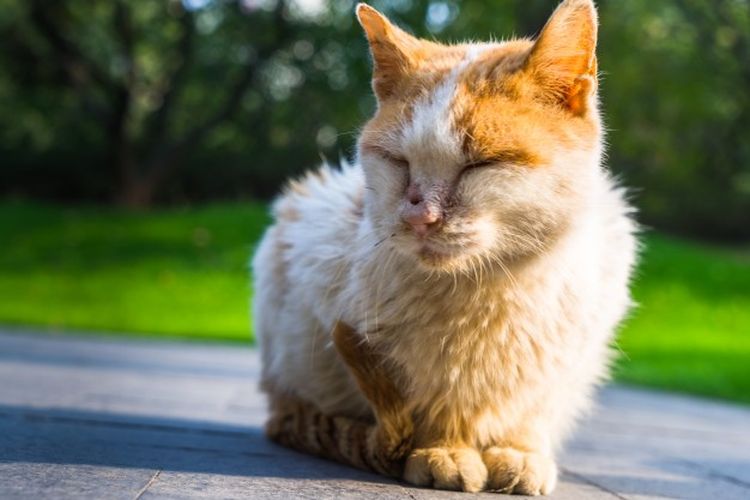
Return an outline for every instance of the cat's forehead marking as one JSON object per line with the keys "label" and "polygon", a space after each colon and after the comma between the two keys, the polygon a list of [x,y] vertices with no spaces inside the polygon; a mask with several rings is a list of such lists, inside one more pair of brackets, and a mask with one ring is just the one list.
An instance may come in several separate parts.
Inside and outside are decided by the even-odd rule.
{"label": "cat's forehead marking", "polygon": [[467,47],[463,58],[432,88],[423,90],[413,102],[410,114],[402,129],[403,146],[422,161],[422,169],[438,171],[445,165],[461,160],[463,139],[456,134],[454,123],[456,97],[463,72],[484,53],[492,47],[488,44],[480,44]]}
{"label": "cat's forehead marking", "polygon": [[539,145],[545,142],[546,133],[555,121],[549,113],[538,108],[526,91],[530,86],[527,73],[522,70],[532,45],[530,41],[523,39],[505,42],[484,53],[479,61],[464,71],[452,106],[454,135],[462,140],[462,152],[468,161],[490,161],[532,166],[544,163]]}

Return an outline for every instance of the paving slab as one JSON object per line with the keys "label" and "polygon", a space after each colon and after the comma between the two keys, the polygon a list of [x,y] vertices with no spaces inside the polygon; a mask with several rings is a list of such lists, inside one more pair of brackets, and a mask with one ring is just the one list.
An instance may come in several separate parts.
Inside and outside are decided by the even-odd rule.
{"label": "paving slab", "polygon": [[[149,341],[102,336],[40,333],[0,329],[0,499],[57,499],[322,498],[387,499],[498,498],[488,493],[474,495],[421,489],[279,447],[264,438],[261,428],[266,415],[265,400],[256,387],[260,369],[258,353],[250,347],[182,342]],[[600,392],[596,411],[582,423],[560,457],[561,482],[552,499],[647,499],[651,498],[724,499],[750,499],[750,408],[664,393],[609,386]]]}

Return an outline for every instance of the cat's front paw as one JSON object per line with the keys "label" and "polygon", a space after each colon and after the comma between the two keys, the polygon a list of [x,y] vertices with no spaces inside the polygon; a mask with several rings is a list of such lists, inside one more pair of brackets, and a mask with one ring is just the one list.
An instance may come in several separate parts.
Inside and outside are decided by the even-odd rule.
{"label": "cat's front paw", "polygon": [[460,448],[435,447],[431,448],[421,448],[413,450],[407,459],[404,474],[404,480],[418,486],[430,486],[440,489],[474,492],[481,491],[485,486],[487,479],[487,469],[478,451],[471,448]]}
{"label": "cat's front paw", "polygon": [[487,489],[496,492],[526,495],[545,495],[551,493],[557,483],[557,466],[552,458],[536,453],[520,451],[509,447],[492,447],[483,452],[482,457],[488,472]]}

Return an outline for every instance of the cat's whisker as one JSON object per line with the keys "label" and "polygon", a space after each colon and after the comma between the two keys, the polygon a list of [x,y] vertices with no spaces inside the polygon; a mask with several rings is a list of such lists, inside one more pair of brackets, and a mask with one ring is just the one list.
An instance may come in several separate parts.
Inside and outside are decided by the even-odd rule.
{"label": "cat's whisker", "polygon": [[489,279],[489,272],[487,268],[485,266],[486,262],[485,261],[481,256],[477,256],[476,258],[478,265],[480,268],[482,277],[487,276],[487,279]]}
{"label": "cat's whisker", "polygon": [[386,241],[387,240],[396,236],[396,233],[394,233],[389,236],[384,237],[380,240],[374,244],[374,248],[376,248]]}
{"label": "cat's whisker", "polygon": [[475,260],[472,258],[470,262],[470,266],[474,275],[476,285],[481,288],[482,284],[481,274],[479,266],[477,266]]}
{"label": "cat's whisker", "polygon": [[515,277],[505,264],[500,257],[496,255],[490,254],[490,257],[494,263],[498,266],[508,279],[513,287],[518,287],[518,283]]}
{"label": "cat's whisker", "polygon": [[374,299],[375,317],[376,328],[379,328],[379,315],[381,299],[381,294],[382,288],[385,282],[384,278],[390,265],[390,263],[393,257],[393,253],[392,252],[388,254],[387,253],[384,265],[380,269],[380,274],[379,278],[377,282],[376,290]]}
{"label": "cat's whisker", "polygon": [[455,272],[450,272],[451,276],[453,279],[453,285],[451,294],[454,295],[456,294],[458,287],[458,280],[457,276]]}
{"label": "cat's whisker", "polygon": [[448,336],[443,336],[440,341],[440,350],[441,354],[444,354],[448,338]]}

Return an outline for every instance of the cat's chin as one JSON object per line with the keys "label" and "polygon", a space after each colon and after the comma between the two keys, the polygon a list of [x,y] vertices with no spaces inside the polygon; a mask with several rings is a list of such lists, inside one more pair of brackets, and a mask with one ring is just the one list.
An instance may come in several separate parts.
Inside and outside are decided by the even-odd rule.
{"label": "cat's chin", "polygon": [[437,248],[427,244],[420,247],[416,253],[420,264],[424,267],[431,271],[443,270],[448,271],[459,267],[465,258],[462,251],[451,251],[441,248]]}
{"label": "cat's chin", "polygon": [[477,242],[467,241],[468,238],[463,238],[458,242],[453,241],[449,238],[420,238],[408,233],[402,233],[390,240],[398,252],[410,260],[414,260],[419,267],[430,272],[442,271],[449,272],[454,272],[470,265],[469,263],[479,254],[483,252],[483,246]]}

